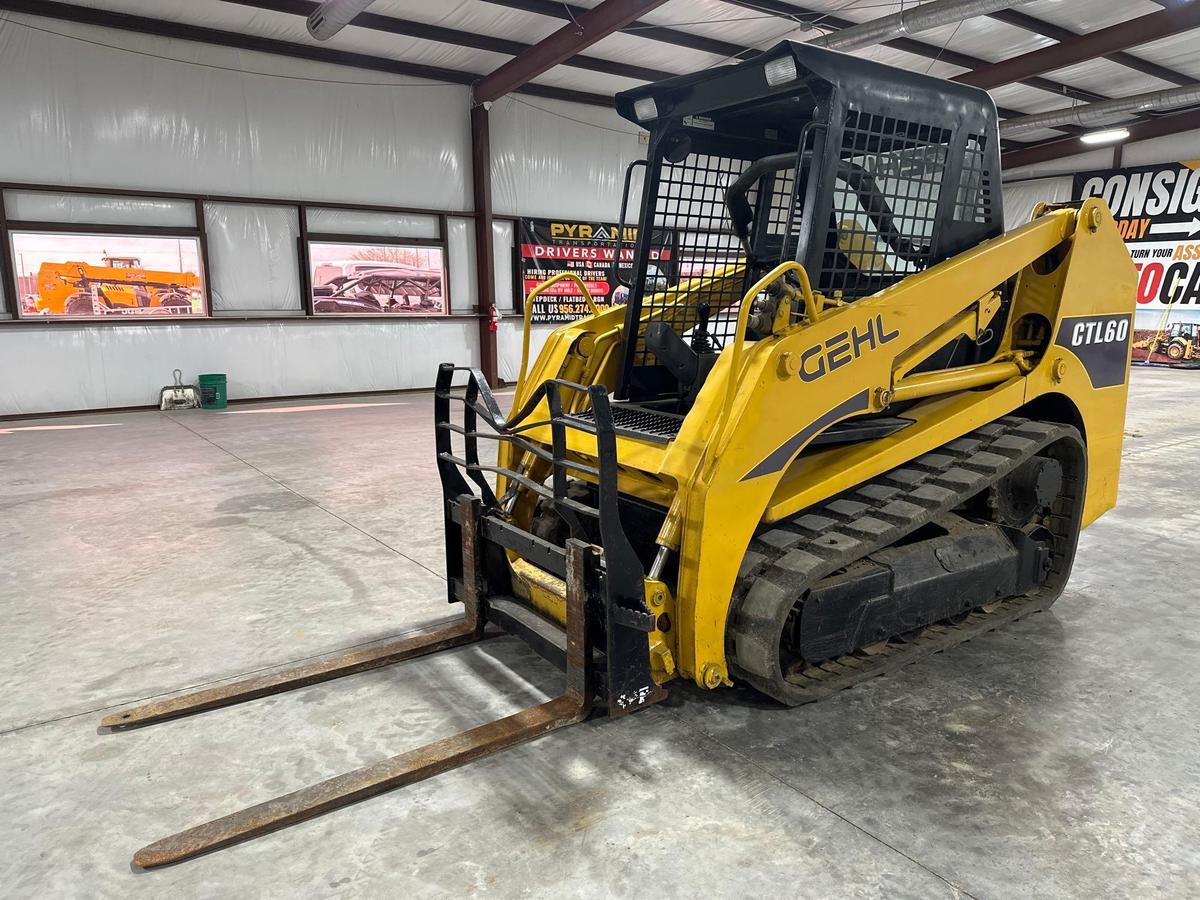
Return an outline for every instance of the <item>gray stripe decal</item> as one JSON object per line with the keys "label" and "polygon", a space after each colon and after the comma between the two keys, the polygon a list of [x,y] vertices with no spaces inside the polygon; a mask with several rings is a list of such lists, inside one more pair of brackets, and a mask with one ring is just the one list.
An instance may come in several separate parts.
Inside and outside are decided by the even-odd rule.
{"label": "gray stripe decal", "polygon": [[810,439],[836,421],[853,413],[868,410],[869,390],[864,390],[839,404],[809,424],[771,453],[739,480],[744,481],[782,470],[792,458]]}

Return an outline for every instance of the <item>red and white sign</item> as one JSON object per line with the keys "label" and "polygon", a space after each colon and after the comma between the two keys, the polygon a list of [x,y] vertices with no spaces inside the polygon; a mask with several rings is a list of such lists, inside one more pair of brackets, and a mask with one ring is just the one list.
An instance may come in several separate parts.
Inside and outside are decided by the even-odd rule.
{"label": "red and white sign", "polygon": [[[594,302],[605,305],[624,302],[627,291],[623,284],[631,280],[636,253],[637,229],[627,225],[622,232],[612,223],[537,219],[521,219],[520,224],[520,253],[522,286],[526,296],[540,284],[562,271],[573,272],[583,280]],[[562,281],[535,298],[531,321],[537,323],[564,323],[591,314],[586,302],[574,281]],[[656,232],[647,256],[649,264],[661,270],[669,270],[674,263],[674,234],[668,231]]]}

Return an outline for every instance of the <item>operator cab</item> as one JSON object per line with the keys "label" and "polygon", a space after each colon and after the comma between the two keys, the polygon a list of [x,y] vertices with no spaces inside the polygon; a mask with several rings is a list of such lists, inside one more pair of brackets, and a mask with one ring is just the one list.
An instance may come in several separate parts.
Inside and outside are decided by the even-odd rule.
{"label": "operator cab", "polygon": [[104,256],[103,261],[107,267],[112,268],[141,269],[141,264],[140,258],[128,257]]}
{"label": "operator cab", "polygon": [[[628,410],[613,409],[618,419],[657,413],[681,417],[691,406],[718,354],[734,339],[739,305],[748,288],[782,261],[797,260],[805,266],[815,290],[829,300],[854,301],[1002,233],[996,178],[999,171],[998,130],[995,106],[985,91],[801,43],[783,42],[754,59],[637,88],[616,95],[619,114],[650,131],[648,157],[629,166],[621,219],[624,226],[633,173],[643,168],[636,247],[626,315],[626,340],[616,396]],[[929,369],[971,363],[992,351],[974,345],[954,346],[925,364]],[[651,241],[670,235],[670,259],[651,259]],[[760,338],[751,314],[746,339]],[[804,320],[802,303],[792,310],[792,322]]]}

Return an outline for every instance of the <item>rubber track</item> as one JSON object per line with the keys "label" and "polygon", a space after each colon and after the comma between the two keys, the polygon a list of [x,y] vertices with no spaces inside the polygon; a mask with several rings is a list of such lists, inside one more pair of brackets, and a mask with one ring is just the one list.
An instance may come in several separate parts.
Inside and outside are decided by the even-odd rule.
{"label": "rubber track", "polygon": [[[812,702],[857,683],[891,671],[930,653],[941,651],[1018,618],[1048,608],[1060,594],[1070,572],[1077,541],[1086,475],[1084,449],[1077,430],[1070,426],[1008,416],[995,421],[756,535],[745,555],[732,602],[729,653],[734,675],[789,706]],[[945,622],[932,625],[902,643],[891,638],[868,653],[862,650],[785,674],[780,667],[780,639],[789,618],[819,580],[889,545],[970,499],[1046,448],[1065,439],[1072,446],[1071,458],[1064,458],[1064,489],[1051,509],[1048,526],[1054,535],[1052,566],[1047,582],[1031,593],[976,609],[956,625]],[[1067,444],[1053,452],[1061,457]]]}

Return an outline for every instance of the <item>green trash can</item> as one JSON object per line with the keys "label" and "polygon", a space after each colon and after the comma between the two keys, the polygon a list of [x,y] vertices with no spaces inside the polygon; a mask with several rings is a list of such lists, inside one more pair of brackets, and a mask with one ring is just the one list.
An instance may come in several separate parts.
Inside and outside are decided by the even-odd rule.
{"label": "green trash can", "polygon": [[223,374],[202,374],[197,377],[201,398],[201,407],[205,409],[226,409],[228,400],[227,389],[227,376]]}

